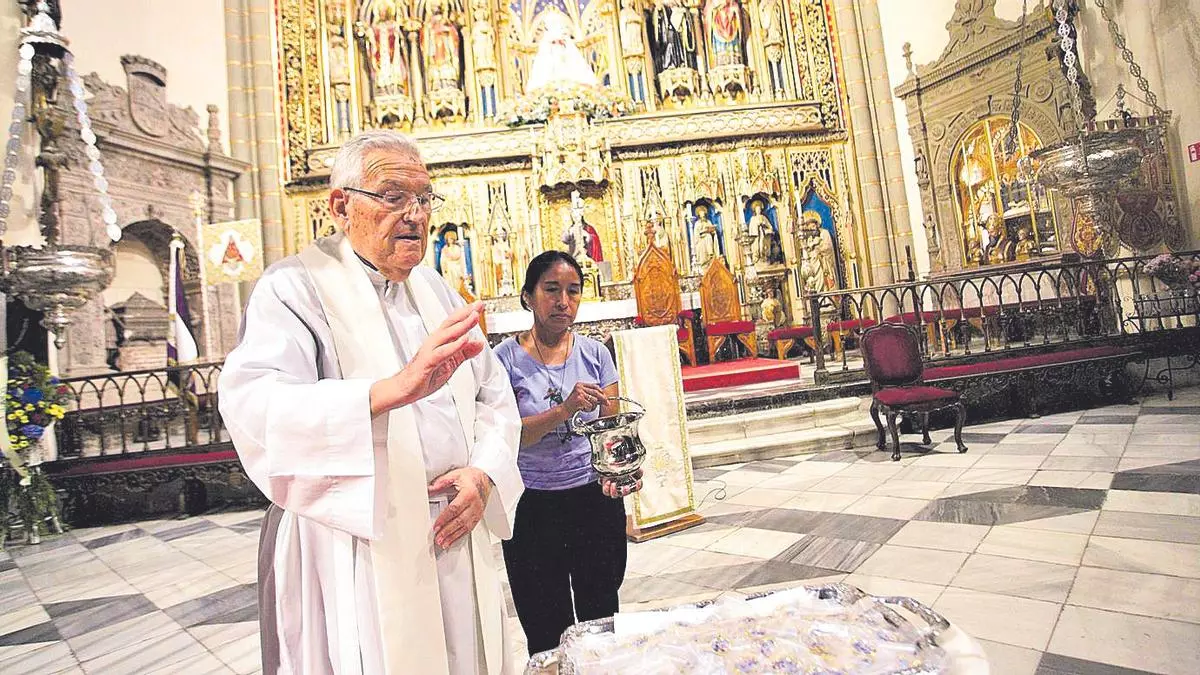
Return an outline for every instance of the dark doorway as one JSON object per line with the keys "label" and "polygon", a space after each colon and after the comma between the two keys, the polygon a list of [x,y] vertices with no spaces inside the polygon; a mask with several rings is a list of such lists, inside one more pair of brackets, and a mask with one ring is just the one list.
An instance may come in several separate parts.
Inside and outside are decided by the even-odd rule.
{"label": "dark doorway", "polygon": [[38,363],[48,363],[48,332],[40,323],[43,317],[42,313],[30,309],[18,300],[8,297],[6,307],[6,331],[8,352],[25,351],[30,353]]}

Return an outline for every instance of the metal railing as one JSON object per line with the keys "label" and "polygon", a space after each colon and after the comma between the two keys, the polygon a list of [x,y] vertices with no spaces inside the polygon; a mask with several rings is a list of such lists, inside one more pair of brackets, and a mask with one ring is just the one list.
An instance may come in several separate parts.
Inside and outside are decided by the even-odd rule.
{"label": "metal railing", "polygon": [[[917,328],[922,338],[922,351],[927,364],[986,355],[1044,348],[1048,345],[1099,342],[1128,335],[1200,326],[1200,305],[1195,288],[1174,289],[1145,273],[1145,266],[1155,255],[1098,260],[1065,256],[1059,261],[982,269],[935,278],[806,296],[809,315],[822,317],[812,323],[816,365],[814,377],[818,383],[862,373],[862,360],[855,350],[862,333],[879,322],[900,322]],[[1200,260],[1200,250],[1177,254],[1185,262]]]}
{"label": "metal railing", "polygon": [[57,424],[57,460],[65,460],[156,451],[212,451],[232,447],[218,411],[217,380],[223,363],[202,363],[144,370],[65,378],[63,382],[72,392],[65,418]]}

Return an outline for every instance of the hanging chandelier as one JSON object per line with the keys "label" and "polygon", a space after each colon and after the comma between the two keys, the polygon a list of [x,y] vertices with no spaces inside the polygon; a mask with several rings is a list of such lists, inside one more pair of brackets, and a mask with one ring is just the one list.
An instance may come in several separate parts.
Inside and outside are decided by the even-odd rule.
{"label": "hanging chandelier", "polygon": [[[1071,0],[1054,0],[1053,7],[1073,111],[1078,125],[1076,137],[1030,153],[1026,168],[1036,172],[1036,180],[1045,187],[1059,191],[1071,200],[1074,210],[1071,240],[1076,252],[1089,257],[1112,253],[1116,242],[1115,203],[1118,192],[1135,184],[1139,178],[1143,160],[1147,154],[1162,151],[1162,139],[1169,114],[1160,107],[1114,18],[1103,0],[1092,0],[1100,11],[1113,39],[1153,114],[1144,125],[1134,124],[1129,115],[1119,124],[1098,123],[1085,117],[1078,68],[1077,46],[1071,23]],[[1015,121],[1019,113],[1020,95],[1014,97],[1013,117]]]}
{"label": "hanging chandelier", "polygon": [[[107,237],[115,242],[121,237],[96,143],[97,139],[88,116],[84,85],[73,65],[73,57],[56,22],[49,1],[38,0],[28,26],[21,31],[14,106],[7,142],[3,172],[0,176],[0,288],[32,309],[43,313],[42,326],[54,333],[54,344],[60,349],[65,346],[67,326],[71,323],[71,314],[99,294],[112,281],[115,259],[108,247],[60,244],[60,174],[72,159],[61,143],[72,110],[84,145],[85,161],[97,190]],[[32,124],[39,136],[36,165],[41,171],[41,187],[37,223],[46,243],[39,248],[29,246],[5,247],[3,241],[11,211],[13,187],[22,157],[22,137],[27,124]],[[59,87],[64,77],[74,105],[69,110],[58,105]]]}

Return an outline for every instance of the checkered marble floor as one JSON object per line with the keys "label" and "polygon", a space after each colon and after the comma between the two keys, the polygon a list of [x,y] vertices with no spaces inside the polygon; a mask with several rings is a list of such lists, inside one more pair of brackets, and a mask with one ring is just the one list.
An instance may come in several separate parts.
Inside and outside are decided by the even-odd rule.
{"label": "checkered marble floor", "polygon": [[[1135,405],[974,426],[965,434],[970,453],[958,455],[947,432],[936,432],[930,449],[908,444],[901,462],[890,462],[888,453],[863,450],[798,456],[695,471],[706,525],[631,547],[628,572],[622,592],[622,609],[639,609],[807,583],[845,581],[874,594],[910,595],[932,606],[981,641],[998,675],[1200,673],[1200,389],[1179,391],[1174,402],[1152,396]],[[258,673],[255,579],[255,553],[261,512],[252,511],[75,531],[31,547],[14,546],[0,556],[0,673]]]}

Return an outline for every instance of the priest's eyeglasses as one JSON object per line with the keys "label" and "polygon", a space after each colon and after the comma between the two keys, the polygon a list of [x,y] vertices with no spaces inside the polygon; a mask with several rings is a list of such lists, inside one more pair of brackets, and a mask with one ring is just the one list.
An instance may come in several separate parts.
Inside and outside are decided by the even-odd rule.
{"label": "priest's eyeglasses", "polygon": [[408,212],[416,203],[422,211],[436,211],[444,202],[444,197],[433,192],[428,192],[419,194],[403,191],[399,191],[384,193],[379,193],[357,188],[347,187],[343,190],[368,196],[378,201],[393,211]]}

